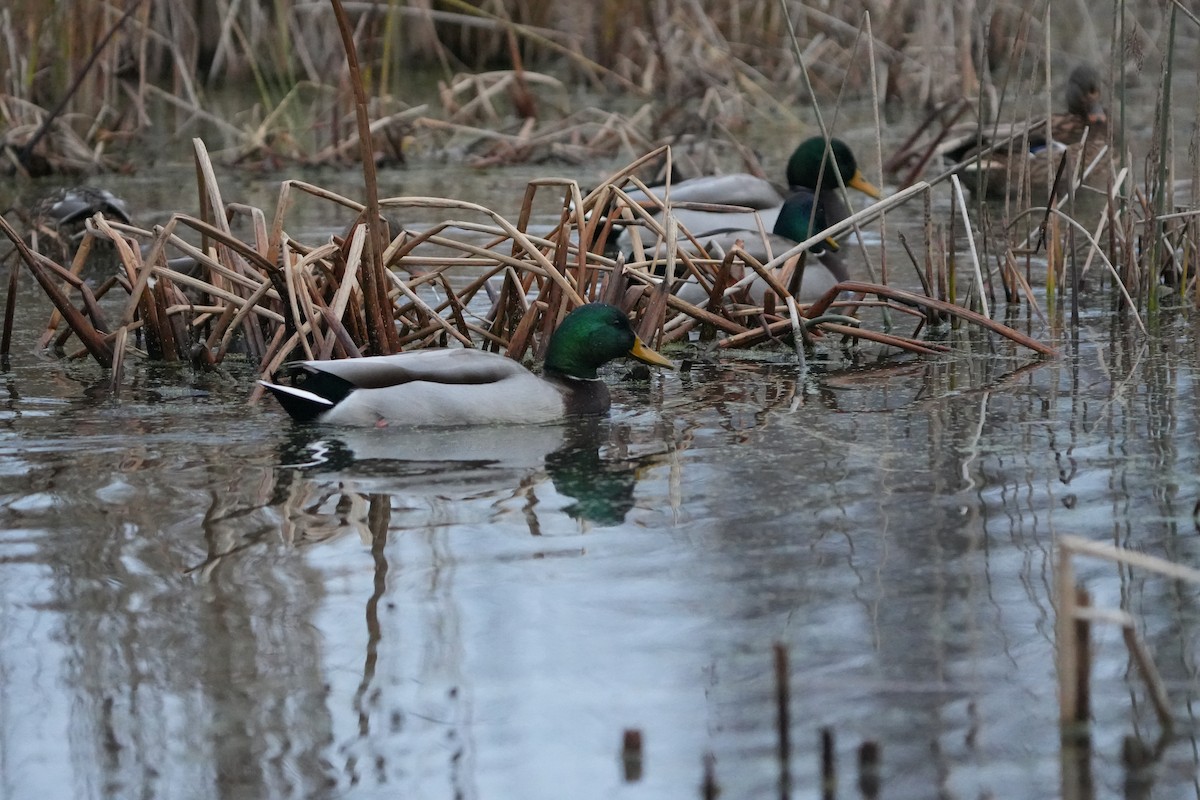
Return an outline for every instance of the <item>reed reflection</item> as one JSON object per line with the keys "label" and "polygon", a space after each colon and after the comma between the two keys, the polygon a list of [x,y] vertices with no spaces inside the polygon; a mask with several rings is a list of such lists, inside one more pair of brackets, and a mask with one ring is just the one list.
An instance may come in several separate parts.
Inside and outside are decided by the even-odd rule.
{"label": "reed reflection", "polygon": [[[241,558],[213,560],[204,572],[184,573],[209,532],[210,546],[228,550],[228,541],[241,541],[253,519],[262,499],[255,476],[266,474],[241,451],[195,448],[187,469],[165,469],[161,457],[145,458],[133,447],[124,458],[107,449],[44,452],[37,473],[9,483],[24,496],[40,495],[41,501],[22,510],[22,524],[38,544],[22,573],[44,576],[43,602],[8,619],[30,615],[40,623],[32,628],[42,662],[53,667],[54,682],[39,668],[23,679],[19,719],[39,707],[44,718],[35,725],[43,748],[59,738],[69,743],[70,761],[81,766],[77,792],[107,796],[171,796],[183,785],[208,787],[218,796],[313,796],[330,783],[322,758],[330,736],[319,635],[312,625],[296,623],[311,618],[323,600],[321,585],[303,559],[280,552],[244,551]],[[70,702],[56,702],[64,687],[69,687]],[[24,772],[24,786],[42,783]]]}

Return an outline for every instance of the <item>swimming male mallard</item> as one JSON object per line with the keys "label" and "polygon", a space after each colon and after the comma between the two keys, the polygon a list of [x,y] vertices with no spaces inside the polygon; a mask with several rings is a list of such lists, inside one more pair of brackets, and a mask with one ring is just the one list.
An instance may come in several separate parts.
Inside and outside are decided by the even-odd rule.
{"label": "swimming male mallard", "polygon": [[[1059,174],[1059,163],[1067,158],[1056,194],[1063,194],[1067,178],[1081,171],[1084,184],[1104,186],[1112,164],[1105,156],[1108,136],[1107,121],[1101,98],[1101,80],[1097,70],[1089,65],[1079,65],[1071,74],[1066,87],[1067,112],[1051,115],[1048,137],[1045,122],[1034,124],[1026,130],[1016,126],[1000,129],[997,147],[978,161],[959,170],[960,179],[973,194],[983,189],[988,198],[1002,198],[1014,192],[1027,176],[1034,199],[1043,199],[1049,195],[1052,183]],[[990,133],[977,133],[946,148],[944,152],[949,163],[958,163],[991,146]],[[1028,148],[1023,151],[1022,146],[1027,140]]]}
{"label": "swimming male mallard", "polygon": [[348,425],[465,425],[555,422],[569,415],[603,413],[611,406],[608,388],[596,373],[600,366],[621,356],[630,356],[650,364],[671,367],[670,361],[640,342],[624,313],[611,305],[596,303],[578,307],[563,320],[549,340],[542,376],[536,376],[522,365],[502,355],[473,349],[435,349],[372,357],[299,362],[291,368],[298,377],[297,385],[287,386],[261,381],[295,420]]}
{"label": "swimming male mallard", "polygon": [[823,209],[828,224],[835,224],[849,216],[838,191],[839,174],[847,187],[856,189],[874,199],[880,199],[881,192],[862,175],[853,152],[845,142],[835,138],[830,140],[829,147],[837,167],[837,175],[830,169],[825,157],[824,139],[813,137],[801,143],[793,153],[788,162],[787,173],[788,181],[792,194],[806,189],[816,194]]}

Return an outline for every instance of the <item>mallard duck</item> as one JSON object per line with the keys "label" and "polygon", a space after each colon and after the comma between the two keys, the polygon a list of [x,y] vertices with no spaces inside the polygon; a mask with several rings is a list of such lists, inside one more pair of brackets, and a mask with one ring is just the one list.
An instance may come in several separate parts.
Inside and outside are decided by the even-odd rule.
{"label": "mallard duck", "polygon": [[1070,77],[1066,88],[1067,112],[1053,115],[1051,130],[1053,139],[1064,144],[1074,144],[1082,141],[1085,130],[1104,132],[1101,126],[1106,126],[1107,118],[1102,99],[1102,82],[1098,71],[1090,65],[1083,64],[1075,68]]}
{"label": "mallard duck", "polygon": [[839,193],[839,175],[847,187],[856,189],[874,199],[880,199],[881,192],[862,175],[853,152],[845,142],[835,138],[829,141],[829,148],[837,167],[837,175],[830,170],[826,161],[824,140],[819,137],[813,137],[801,143],[789,158],[787,169],[787,179],[793,193],[806,188],[816,194],[829,224],[835,224],[849,216]]}
{"label": "mallard duck", "polygon": [[[32,223],[46,236],[41,245],[44,253],[52,246],[65,265],[72,262],[87,230],[89,219],[99,212],[110,221],[131,224],[131,217],[126,202],[106,189],[82,186],[58,189],[40,199],[32,208]],[[91,249],[86,264],[88,275],[110,274],[118,268],[117,250],[102,236]]]}
{"label": "mallard duck", "polygon": [[131,220],[127,203],[106,189],[84,186],[60,190],[42,199],[37,206],[37,218],[48,220],[56,227],[67,228],[78,225],[96,213],[101,212],[110,219],[129,224]]}
{"label": "mallard duck", "polygon": [[[949,163],[957,164],[994,145],[995,149],[957,171],[963,183],[973,194],[983,190],[988,198],[1002,198],[1011,193],[1027,178],[1035,198],[1048,196],[1063,158],[1068,159],[1061,175],[1071,176],[1082,168],[1083,183],[1094,186],[1104,186],[1111,167],[1109,159],[1104,158],[1108,140],[1107,119],[1101,99],[1101,80],[1098,72],[1089,65],[1079,65],[1071,74],[1066,87],[1067,112],[1051,116],[1048,137],[1045,121],[1027,127],[1013,126],[998,128],[996,138],[990,133],[976,132],[947,146],[943,151]],[[1065,183],[1055,187],[1055,194],[1063,194]]]}
{"label": "mallard duck", "polygon": [[[673,184],[670,189],[671,203],[700,203],[743,206],[757,210],[757,214],[749,212],[723,212],[673,208],[672,213],[690,232],[702,234],[721,229],[758,230],[756,216],[767,230],[772,230],[785,197],[805,189],[820,196],[829,225],[845,219],[846,210],[838,194],[839,180],[833,170],[821,165],[826,162],[825,140],[821,137],[810,137],[799,144],[788,159],[786,175],[789,191],[781,194],[769,181],[744,173],[695,178]],[[846,186],[856,189],[875,199],[882,197],[879,190],[862,175],[853,152],[844,141],[834,138],[828,142],[837,170]],[[661,200],[664,194],[660,187],[653,192]],[[646,199],[639,193],[631,193],[633,200]],[[629,252],[624,239],[621,252]]]}
{"label": "mallard duck", "polygon": [[640,342],[624,313],[611,305],[596,303],[578,307],[563,320],[549,340],[543,371],[540,377],[503,355],[471,349],[437,349],[363,358],[299,362],[291,367],[298,380],[292,387],[260,380],[295,420],[350,425],[458,425],[544,423],[579,414],[598,414],[607,411],[611,402],[607,386],[597,375],[598,367],[621,356],[631,356],[649,364],[671,367],[670,361]]}
{"label": "mallard duck", "polygon": [[[825,206],[811,190],[801,188],[784,201],[775,220],[773,232],[764,238],[758,230],[721,229],[704,233],[698,239],[712,258],[722,258],[728,250],[740,243],[741,248],[764,264],[830,225]],[[804,270],[800,274],[796,269],[798,258],[789,259],[775,274],[798,302],[809,303],[821,297],[834,285],[851,277],[839,254],[837,242],[830,237],[809,248]],[[681,282],[676,292],[683,300],[700,305],[707,294],[695,280]],[[749,297],[760,304],[769,286],[761,277],[757,277],[749,284]]]}
{"label": "mallard duck", "polygon": [[[781,198],[778,206],[757,212],[764,226],[770,225],[772,233],[764,239],[752,215],[685,211],[673,212],[695,235],[712,256],[719,257],[739,240],[743,248],[764,263],[821,230],[846,218],[848,213],[838,190],[838,175],[828,167],[822,169],[826,151],[824,138],[812,137],[801,142],[788,161],[787,176],[792,190],[785,201]],[[783,266],[777,276],[799,302],[811,302],[822,296],[834,285],[851,277],[833,239],[827,239],[809,250],[818,260],[808,259],[803,273],[795,271],[795,259]],[[881,196],[879,190],[862,176],[851,148],[839,139],[832,139],[829,146],[838,171],[847,185],[877,199]],[[681,298],[700,305],[706,294],[694,280],[683,281],[676,291]],[[750,284],[749,293],[752,300],[760,303],[767,289],[765,281],[758,277]],[[701,185],[686,180],[686,197],[702,198]],[[672,187],[672,202],[679,201],[678,187]],[[714,188],[723,185],[713,178],[708,185]],[[752,179],[747,176],[725,176],[725,178]],[[743,187],[750,188],[750,180],[743,180]]]}

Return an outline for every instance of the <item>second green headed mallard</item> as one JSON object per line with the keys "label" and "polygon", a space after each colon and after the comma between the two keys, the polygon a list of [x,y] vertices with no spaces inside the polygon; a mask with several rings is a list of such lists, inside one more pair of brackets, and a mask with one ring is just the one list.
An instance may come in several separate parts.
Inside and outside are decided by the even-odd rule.
{"label": "second green headed mallard", "polygon": [[650,364],[671,367],[670,361],[640,342],[624,313],[609,304],[593,303],[576,308],[560,324],[549,340],[542,376],[537,376],[515,361],[499,354],[464,348],[422,350],[386,356],[300,362],[291,367],[298,380],[291,386],[262,381],[294,420],[349,425],[388,425],[433,426],[541,423],[557,421],[571,415],[604,413],[611,405],[607,386],[597,374],[597,368],[618,357],[630,356]]}

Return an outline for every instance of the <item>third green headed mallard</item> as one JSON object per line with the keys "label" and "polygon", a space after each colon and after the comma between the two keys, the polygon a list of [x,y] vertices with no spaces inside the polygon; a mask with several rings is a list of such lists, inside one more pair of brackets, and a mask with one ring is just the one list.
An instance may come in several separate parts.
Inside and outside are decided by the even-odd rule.
{"label": "third green headed mallard", "polygon": [[[707,232],[697,238],[713,258],[720,258],[736,244],[764,264],[830,225],[825,207],[811,191],[801,189],[790,196],[782,205],[775,220],[773,232],[764,238],[758,230],[734,229],[720,229]],[[837,283],[850,279],[850,275],[839,254],[837,241],[828,238],[808,248],[803,273],[796,272],[798,258],[791,259],[774,274],[799,303],[809,303],[818,299]],[[706,293],[694,279],[681,282],[675,293],[684,300],[699,305],[707,298]],[[749,286],[748,296],[755,304],[761,304],[769,285],[760,277],[755,277]]]}

